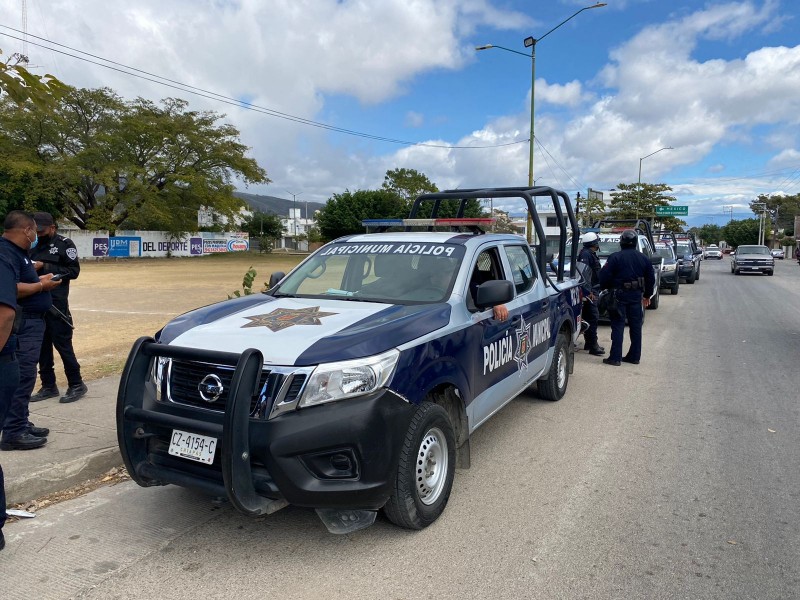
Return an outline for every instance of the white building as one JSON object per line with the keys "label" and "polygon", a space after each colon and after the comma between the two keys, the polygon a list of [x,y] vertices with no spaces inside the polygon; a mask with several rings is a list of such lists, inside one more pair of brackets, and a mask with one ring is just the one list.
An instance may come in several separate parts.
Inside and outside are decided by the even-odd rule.
{"label": "white building", "polygon": [[285,230],[283,237],[279,241],[278,248],[305,252],[309,249],[307,236],[310,229],[314,226],[315,222],[313,218],[302,217],[302,209],[298,208],[289,208],[289,217],[282,217],[281,222]]}
{"label": "white building", "polygon": [[[226,229],[230,221],[227,216],[219,214],[213,209],[205,207],[201,207],[198,211],[198,229],[219,226]],[[244,221],[251,217],[253,212],[245,206],[239,209],[238,214],[234,215],[233,221],[236,229],[240,227]]]}

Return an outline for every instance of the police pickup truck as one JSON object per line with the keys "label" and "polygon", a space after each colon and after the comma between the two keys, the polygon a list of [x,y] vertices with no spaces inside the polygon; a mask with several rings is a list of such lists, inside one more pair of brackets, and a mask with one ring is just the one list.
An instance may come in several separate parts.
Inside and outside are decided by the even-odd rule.
{"label": "police pickup truck", "polygon": [[[408,529],[424,529],[443,512],[450,494],[456,467],[469,467],[471,434],[511,400],[533,386],[543,399],[558,400],[565,394],[573,364],[573,343],[579,331],[581,295],[575,272],[546,274],[544,244],[535,255],[522,236],[482,232],[487,220],[436,218],[442,201],[450,201],[462,216],[467,199],[523,200],[532,216],[538,239],[545,239],[534,200],[551,199],[558,217],[561,249],[579,232],[568,196],[549,187],[484,189],[428,194],[417,198],[410,217],[429,207],[429,218],[366,222],[377,232],[342,237],[320,248],[288,274],[274,273],[269,291],[221,302],[178,316],[152,338],[139,338],[131,351],[120,382],[117,406],[118,443],[129,474],[141,486],[176,484],[229,500],[236,509],[249,516],[266,515],[288,504],[315,509],[331,533],[346,533],[371,525],[381,508],[391,522]],[[503,303],[509,312],[505,321],[494,317],[493,308]]]}

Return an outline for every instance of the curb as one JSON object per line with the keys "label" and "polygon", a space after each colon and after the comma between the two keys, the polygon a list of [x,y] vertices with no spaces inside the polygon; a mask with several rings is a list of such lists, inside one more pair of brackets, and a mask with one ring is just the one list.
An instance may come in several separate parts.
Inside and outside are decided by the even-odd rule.
{"label": "curb", "polygon": [[118,447],[114,446],[95,451],[86,456],[66,462],[58,463],[51,463],[34,472],[30,472],[12,479],[6,479],[7,505],[26,503],[46,495],[62,491],[86,480],[97,477],[113,468],[121,466],[123,462]]}

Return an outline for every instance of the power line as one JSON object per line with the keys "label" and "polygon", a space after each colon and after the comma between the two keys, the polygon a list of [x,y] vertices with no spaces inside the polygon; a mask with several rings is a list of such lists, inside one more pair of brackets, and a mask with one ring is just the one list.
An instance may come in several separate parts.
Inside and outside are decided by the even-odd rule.
{"label": "power line", "polygon": [[[80,56],[39,43],[28,41],[32,45],[130,76],[135,77],[170,88],[270,116],[330,131],[367,139],[400,145],[447,149],[479,149],[498,148],[527,143],[528,139],[500,144],[473,146],[434,144],[403,140],[361,132],[331,125],[268,108],[174,80],[93,54],[32,34],[26,36],[31,37],[85,56]],[[19,33],[23,33],[15,28],[0,24],[0,27]],[[21,41],[21,38],[5,33],[0,34],[13,39]],[[97,60],[91,60],[86,55]]]}

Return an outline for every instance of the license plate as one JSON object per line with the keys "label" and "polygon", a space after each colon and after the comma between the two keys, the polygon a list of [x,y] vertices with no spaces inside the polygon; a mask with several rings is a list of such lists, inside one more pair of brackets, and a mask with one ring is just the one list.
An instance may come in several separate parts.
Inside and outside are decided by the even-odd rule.
{"label": "license plate", "polygon": [[213,461],[217,444],[217,439],[212,437],[195,434],[176,429],[173,431],[168,451],[169,454],[210,465]]}

